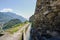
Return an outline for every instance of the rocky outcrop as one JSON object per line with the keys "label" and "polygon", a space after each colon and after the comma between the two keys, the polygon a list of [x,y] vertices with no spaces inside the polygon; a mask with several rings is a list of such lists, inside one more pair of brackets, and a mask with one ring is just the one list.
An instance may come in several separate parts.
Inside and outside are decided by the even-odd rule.
{"label": "rocky outcrop", "polygon": [[37,0],[37,1],[36,5],[37,3],[35,13],[34,15],[30,17],[30,22],[32,22],[31,35],[31,40],[60,40],[60,0]]}

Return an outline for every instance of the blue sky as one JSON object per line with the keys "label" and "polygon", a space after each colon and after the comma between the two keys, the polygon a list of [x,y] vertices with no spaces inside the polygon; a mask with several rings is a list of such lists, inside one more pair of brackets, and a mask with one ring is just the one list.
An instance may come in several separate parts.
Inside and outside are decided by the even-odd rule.
{"label": "blue sky", "polygon": [[15,12],[15,13],[24,17],[28,19],[29,19],[30,16],[34,14],[36,4],[36,0],[0,0],[0,11],[5,12],[6,11],[7,13],[7,11],[11,12]]}

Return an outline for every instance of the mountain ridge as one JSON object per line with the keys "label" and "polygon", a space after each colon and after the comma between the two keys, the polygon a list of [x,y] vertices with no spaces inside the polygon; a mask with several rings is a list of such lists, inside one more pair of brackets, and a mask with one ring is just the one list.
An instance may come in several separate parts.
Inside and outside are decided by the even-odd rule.
{"label": "mountain ridge", "polygon": [[18,19],[22,21],[23,22],[27,20],[23,17],[14,13],[10,12],[0,12],[0,22],[7,22],[11,20],[12,19]]}

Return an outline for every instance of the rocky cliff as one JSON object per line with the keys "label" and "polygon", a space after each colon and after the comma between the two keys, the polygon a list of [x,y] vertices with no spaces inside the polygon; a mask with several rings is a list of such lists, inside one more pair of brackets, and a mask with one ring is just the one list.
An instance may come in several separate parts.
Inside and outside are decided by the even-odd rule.
{"label": "rocky cliff", "polygon": [[37,0],[36,7],[36,9],[34,15],[30,17],[30,22],[32,22],[31,34],[31,38],[29,39],[34,40],[60,40],[60,0]]}

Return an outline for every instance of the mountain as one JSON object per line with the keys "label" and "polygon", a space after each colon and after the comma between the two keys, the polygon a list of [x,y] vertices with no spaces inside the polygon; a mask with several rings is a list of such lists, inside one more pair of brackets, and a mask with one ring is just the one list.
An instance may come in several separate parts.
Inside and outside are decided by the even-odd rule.
{"label": "mountain", "polygon": [[25,22],[27,20],[25,18],[21,16],[16,14],[17,13],[7,12],[0,12],[0,29],[2,27],[4,29],[8,29],[13,27],[11,26],[13,26],[20,23]]}
{"label": "mountain", "polygon": [[23,17],[14,13],[10,12],[0,12],[0,22],[5,23],[11,20],[12,19],[18,19],[22,21],[23,22],[27,20]]}
{"label": "mountain", "polygon": [[8,22],[4,24],[3,29],[7,29],[11,28],[15,25],[20,23],[22,22],[18,19],[13,19]]}

